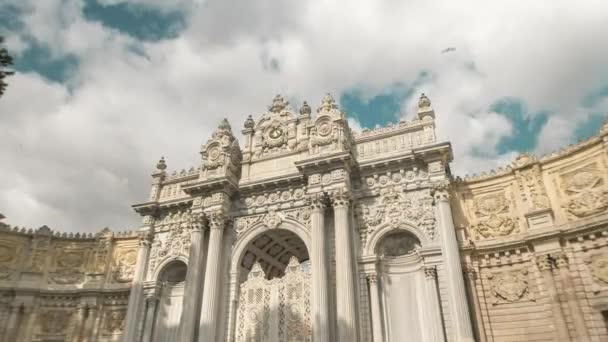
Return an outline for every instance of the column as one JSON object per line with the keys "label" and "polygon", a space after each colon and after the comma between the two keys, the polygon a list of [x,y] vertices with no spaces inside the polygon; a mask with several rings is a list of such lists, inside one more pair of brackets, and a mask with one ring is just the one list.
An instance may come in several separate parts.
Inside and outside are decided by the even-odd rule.
{"label": "column", "polygon": [[135,270],[129,298],[124,331],[122,341],[127,342],[132,342],[137,341],[140,316],[143,306],[143,285],[150,249],[152,235],[148,233],[145,233],[140,236],[139,242],[140,246],[138,252]]}
{"label": "column", "polygon": [[367,275],[367,280],[369,287],[370,308],[372,325],[372,332],[373,342],[383,342],[382,323],[382,319],[380,307],[379,295],[377,281],[377,274],[373,273]]}
{"label": "column", "polygon": [[579,304],[570,273],[568,260],[566,254],[562,253],[555,258],[555,267],[559,270],[559,274],[563,292],[565,293],[568,306],[574,325],[576,333],[576,338],[574,339],[578,342],[589,342],[589,336],[585,323],[584,314]]}
{"label": "column", "polygon": [[90,305],[88,308],[88,313],[87,318],[85,322],[85,325],[82,342],[89,342],[93,341],[94,326],[97,318],[98,310],[96,305]]}
{"label": "column", "polygon": [[436,266],[426,266],[424,270],[425,281],[424,296],[426,303],[424,309],[426,310],[427,326],[425,330],[430,342],[441,342],[445,341],[441,314],[440,313],[440,305],[438,296],[437,275]]}
{"label": "column", "polygon": [[454,341],[461,342],[474,342],[471,324],[462,268],[459,253],[459,247],[456,235],[447,189],[439,189],[435,191],[435,204],[437,207],[439,234],[441,237],[441,247],[446,270],[449,307],[454,326]]}
{"label": "column", "polygon": [[82,303],[77,307],[76,314],[75,325],[72,334],[72,338],[70,339],[74,342],[80,342],[82,339],[82,337],[84,329],[84,325],[86,321],[86,315],[87,311],[86,304]]}
{"label": "column", "polygon": [[313,290],[312,295],[312,312],[314,316],[313,323],[313,341],[318,342],[330,342],[329,319],[328,284],[328,262],[326,236],[326,232],[324,219],[325,211],[325,197],[323,193],[316,193],[309,197],[311,208],[311,223],[312,237],[311,246],[312,286]]}
{"label": "column", "polygon": [[474,309],[474,315],[475,319],[474,326],[477,332],[477,337],[479,340],[479,342],[486,342],[487,340],[480,303],[476,285],[477,273],[477,269],[472,265],[467,265],[466,269],[467,281],[472,301],[472,305]]}
{"label": "column", "polygon": [[551,269],[552,263],[547,254],[536,257],[536,262],[541,273],[542,274],[552,311],[555,327],[555,340],[558,342],[566,342],[570,341],[567,325],[563,315],[553,276]]}
{"label": "column", "polygon": [[[155,319],[156,310],[159,299],[157,296],[153,295],[145,299],[147,303],[145,315],[144,328],[142,336],[142,342],[151,342],[153,338]],[[181,339],[178,341],[186,341]]]}
{"label": "column", "polygon": [[8,322],[6,326],[6,330],[3,341],[10,342],[15,340],[15,336],[17,332],[19,317],[21,312],[22,306],[11,306],[9,310],[10,310],[8,320]]}
{"label": "column", "polygon": [[203,260],[204,255],[203,250],[203,243],[204,235],[202,217],[194,219],[197,220],[192,223],[191,240],[191,244],[188,263],[188,267],[184,292],[184,300],[179,330],[179,341],[186,342],[193,342],[195,335],[200,311],[201,299],[201,293],[203,286],[202,282],[204,273]]}
{"label": "column", "polygon": [[332,193],[332,198],[334,210],[335,228],[335,250],[336,268],[337,308],[338,342],[354,342],[358,341],[357,330],[356,299],[354,283],[354,265],[352,245],[352,235],[349,218],[350,198],[348,192],[343,188]]}
{"label": "column", "polygon": [[199,341],[204,342],[217,341],[216,333],[218,313],[218,304],[220,291],[219,287],[221,278],[220,271],[223,232],[226,220],[223,212],[216,212],[208,215],[210,234],[208,248],[208,252],[204,283],[201,314],[199,328]]}

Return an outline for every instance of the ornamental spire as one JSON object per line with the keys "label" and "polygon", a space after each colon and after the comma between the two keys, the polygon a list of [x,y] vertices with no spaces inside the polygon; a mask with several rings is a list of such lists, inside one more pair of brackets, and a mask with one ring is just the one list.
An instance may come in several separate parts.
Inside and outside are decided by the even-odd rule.
{"label": "ornamental spire", "polygon": [[422,93],[418,101],[417,111],[418,115],[418,118],[421,120],[428,119],[426,120],[435,118],[435,114],[433,108],[432,108],[430,99],[423,93]]}

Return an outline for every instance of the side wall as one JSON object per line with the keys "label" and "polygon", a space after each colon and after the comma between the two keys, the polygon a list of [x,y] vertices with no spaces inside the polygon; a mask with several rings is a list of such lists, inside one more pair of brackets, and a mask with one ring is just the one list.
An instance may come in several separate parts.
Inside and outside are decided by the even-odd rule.
{"label": "side wall", "polygon": [[136,261],[138,244],[136,236],[131,234],[114,235],[107,229],[94,236],[59,235],[44,226],[35,232],[15,229],[0,222],[0,331],[1,341],[40,341],[55,340],[76,341],[96,337],[98,341],[118,341],[122,333],[127,306],[130,286]]}
{"label": "side wall", "polygon": [[561,339],[576,341],[608,341],[606,318],[608,310],[608,139],[605,130],[600,136],[540,159],[526,155],[521,156],[509,167],[485,175],[456,180],[454,185],[455,195],[452,203],[457,227],[460,227],[463,244],[462,254],[467,272],[473,315],[480,332],[480,341],[552,341]]}

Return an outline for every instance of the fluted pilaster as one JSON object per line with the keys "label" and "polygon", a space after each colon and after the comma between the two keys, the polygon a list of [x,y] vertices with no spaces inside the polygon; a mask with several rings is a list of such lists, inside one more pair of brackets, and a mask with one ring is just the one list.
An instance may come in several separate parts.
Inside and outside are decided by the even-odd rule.
{"label": "fluted pilaster", "polygon": [[152,235],[146,232],[140,236],[138,253],[135,270],[130,293],[124,331],[122,339],[123,342],[130,342],[137,341],[138,329],[140,320],[140,316],[143,309],[143,283],[145,276],[146,268],[150,251]]}
{"label": "fluted pilaster", "polygon": [[184,294],[184,301],[180,323],[179,332],[179,341],[184,342],[193,342],[196,335],[197,324],[199,320],[199,316],[201,305],[201,295],[203,287],[203,283],[204,267],[203,263],[204,257],[203,249],[204,241],[204,233],[203,229],[205,224],[203,216],[196,215],[192,220],[190,225],[191,231],[191,245],[189,255],[188,268],[185,285]]}
{"label": "fluted pilaster", "polygon": [[[156,311],[159,300],[158,296],[151,296],[146,299],[146,311],[145,315],[144,328],[141,341],[144,342],[152,342],[153,339],[155,320]],[[188,300],[186,299],[183,301],[185,302]]]}
{"label": "fluted pilaster", "polygon": [[370,300],[370,306],[372,326],[372,330],[373,342],[383,342],[382,321],[382,316],[380,306],[380,302],[379,295],[377,274],[372,273],[367,275],[367,280],[369,288]]}
{"label": "fluted pilaster", "polygon": [[223,233],[226,222],[225,214],[221,211],[217,211],[208,215],[210,231],[206,269],[206,274],[204,284],[201,313],[199,328],[199,342],[217,341],[217,331],[218,311],[220,276],[219,270],[221,259]]}
{"label": "fluted pilaster", "polygon": [[589,342],[589,337],[588,330],[585,323],[584,314],[579,304],[578,300],[570,273],[568,259],[565,253],[560,253],[555,258],[555,265],[558,270],[563,292],[565,293],[568,306],[573,321],[576,334],[575,340],[578,342]]}
{"label": "fluted pilaster", "polygon": [[328,278],[328,263],[326,233],[324,217],[325,213],[325,203],[326,199],[323,193],[317,193],[309,196],[309,202],[311,206],[311,227],[312,233],[311,250],[312,280],[313,289],[312,298],[312,311],[314,316],[313,325],[313,334],[315,342],[329,342],[330,337],[329,324]]}
{"label": "fluted pilaster", "polygon": [[426,300],[424,305],[426,325],[425,331],[429,342],[441,342],[445,341],[440,310],[439,298],[438,297],[437,274],[436,266],[426,266],[424,270],[425,281],[424,296]]}
{"label": "fluted pilaster", "polygon": [[344,188],[331,193],[332,204],[334,209],[335,229],[336,276],[337,298],[338,342],[354,342],[358,341],[357,327],[356,300],[354,278],[354,266],[352,242],[352,230],[349,223],[350,195]]}
{"label": "fluted pilaster", "polygon": [[460,261],[458,241],[456,235],[449,198],[448,189],[437,189],[434,194],[436,208],[437,206],[438,223],[441,239],[441,245],[443,257],[446,269],[449,307],[454,326],[455,341],[462,342],[473,342],[474,340],[470,318],[461,263]]}
{"label": "fluted pilaster", "polygon": [[551,306],[555,328],[555,340],[558,342],[565,342],[570,341],[567,325],[562,311],[552,272],[552,262],[548,255],[536,256],[536,263],[543,277],[545,288],[547,292],[547,296]]}

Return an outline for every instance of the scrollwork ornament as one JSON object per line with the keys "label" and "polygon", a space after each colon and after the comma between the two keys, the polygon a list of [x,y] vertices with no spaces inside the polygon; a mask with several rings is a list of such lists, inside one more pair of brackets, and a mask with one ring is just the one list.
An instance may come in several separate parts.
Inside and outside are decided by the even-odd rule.
{"label": "scrollwork ornament", "polygon": [[283,219],[283,217],[278,213],[274,210],[269,210],[269,212],[264,216],[263,221],[265,225],[269,228],[273,229],[278,228],[278,226],[282,223]]}

